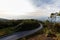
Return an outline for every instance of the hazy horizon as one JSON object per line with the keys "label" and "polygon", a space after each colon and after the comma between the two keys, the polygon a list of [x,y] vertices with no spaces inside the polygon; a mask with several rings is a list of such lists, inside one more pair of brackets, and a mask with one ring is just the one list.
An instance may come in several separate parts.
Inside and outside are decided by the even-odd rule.
{"label": "hazy horizon", "polygon": [[[0,0],[0,18],[4,18],[13,19],[16,17],[17,19],[20,18],[21,15],[22,17],[25,16],[35,16],[33,17],[37,16],[50,16],[50,13],[59,11],[60,9],[59,10],[60,6],[59,3],[60,5],[60,0],[56,1],[58,0]],[[38,17],[38,18],[39,18],[40,17]]]}

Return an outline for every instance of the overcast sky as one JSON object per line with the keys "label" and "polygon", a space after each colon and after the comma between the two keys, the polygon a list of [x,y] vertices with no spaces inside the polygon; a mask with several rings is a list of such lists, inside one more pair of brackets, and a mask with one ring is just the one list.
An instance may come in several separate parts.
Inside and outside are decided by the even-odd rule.
{"label": "overcast sky", "polygon": [[50,13],[55,12],[56,12],[60,11],[60,0],[30,0],[33,1],[32,3],[40,12],[41,13],[45,15],[48,15],[49,17]]}
{"label": "overcast sky", "polygon": [[50,14],[50,13],[59,11],[60,9],[60,0],[0,0],[0,17],[11,18],[23,15],[34,16],[49,16]]}

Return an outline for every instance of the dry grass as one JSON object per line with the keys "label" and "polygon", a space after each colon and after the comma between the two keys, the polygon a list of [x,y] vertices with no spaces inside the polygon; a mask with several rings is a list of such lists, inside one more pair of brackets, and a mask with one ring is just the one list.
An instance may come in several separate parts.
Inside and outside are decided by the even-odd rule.
{"label": "dry grass", "polygon": [[42,35],[38,35],[30,38],[26,40],[43,40],[47,37],[43,34]]}
{"label": "dry grass", "polygon": [[58,40],[60,40],[60,33],[58,34],[57,35]]}
{"label": "dry grass", "polygon": [[18,39],[21,40],[42,40],[46,39],[46,34],[36,34],[38,35],[34,35],[28,36],[24,38]]}
{"label": "dry grass", "polygon": [[[49,38],[47,37],[47,33],[46,34],[44,33],[44,34],[41,34],[38,32],[37,34],[31,36],[25,37],[18,40],[45,40]],[[57,37],[55,38],[54,39],[57,40],[57,39],[60,40],[60,33],[58,34],[56,33]],[[52,39],[53,39],[53,38]]]}
{"label": "dry grass", "polygon": [[[48,36],[47,38],[45,34],[41,34],[43,35],[37,35],[32,37],[26,38],[19,39],[22,40],[45,40],[50,38]],[[60,40],[60,35],[56,38],[53,39],[57,40],[57,39]],[[52,39],[54,38],[51,38]]]}

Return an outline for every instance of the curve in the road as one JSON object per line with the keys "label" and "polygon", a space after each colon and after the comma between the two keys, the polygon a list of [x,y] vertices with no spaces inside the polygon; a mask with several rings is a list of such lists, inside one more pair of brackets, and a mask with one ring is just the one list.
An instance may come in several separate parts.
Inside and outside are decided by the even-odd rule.
{"label": "curve in the road", "polygon": [[24,37],[32,34],[38,31],[43,28],[42,24],[39,25],[41,26],[36,29],[27,31],[19,32],[17,32],[11,35],[0,39],[1,40],[16,40],[16,39]]}

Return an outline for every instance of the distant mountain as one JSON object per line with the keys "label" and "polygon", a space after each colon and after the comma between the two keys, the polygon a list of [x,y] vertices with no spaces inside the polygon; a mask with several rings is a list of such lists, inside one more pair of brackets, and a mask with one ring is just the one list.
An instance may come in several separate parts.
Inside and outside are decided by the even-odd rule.
{"label": "distant mountain", "polygon": [[42,20],[43,21],[48,19],[48,16],[33,16],[21,15],[22,16],[18,16],[14,18],[15,20],[22,19],[33,19]]}
{"label": "distant mountain", "polygon": [[60,22],[60,16],[57,16],[56,19],[54,17],[53,20],[50,18],[47,20],[51,21],[52,20],[54,22]]}
{"label": "distant mountain", "polygon": [[7,19],[3,18],[0,18],[0,21],[4,20],[2,21],[6,20],[4,21],[9,20],[15,19],[13,20],[16,20],[27,19],[35,19],[43,21],[48,19],[48,17],[46,16],[30,16],[20,15],[22,16],[17,16],[13,18],[9,19],[5,18]]}
{"label": "distant mountain", "polygon": [[7,21],[9,19],[0,18],[0,21]]}
{"label": "distant mountain", "polygon": [[[22,16],[17,16],[13,18],[9,19],[5,18],[0,18],[0,21],[4,21],[15,20],[27,19],[34,19],[42,21],[48,20],[51,21],[51,18],[48,19],[48,16],[33,16],[21,15]],[[57,16],[56,18],[56,22],[60,22],[60,16]],[[54,19],[53,22],[55,21]]]}

